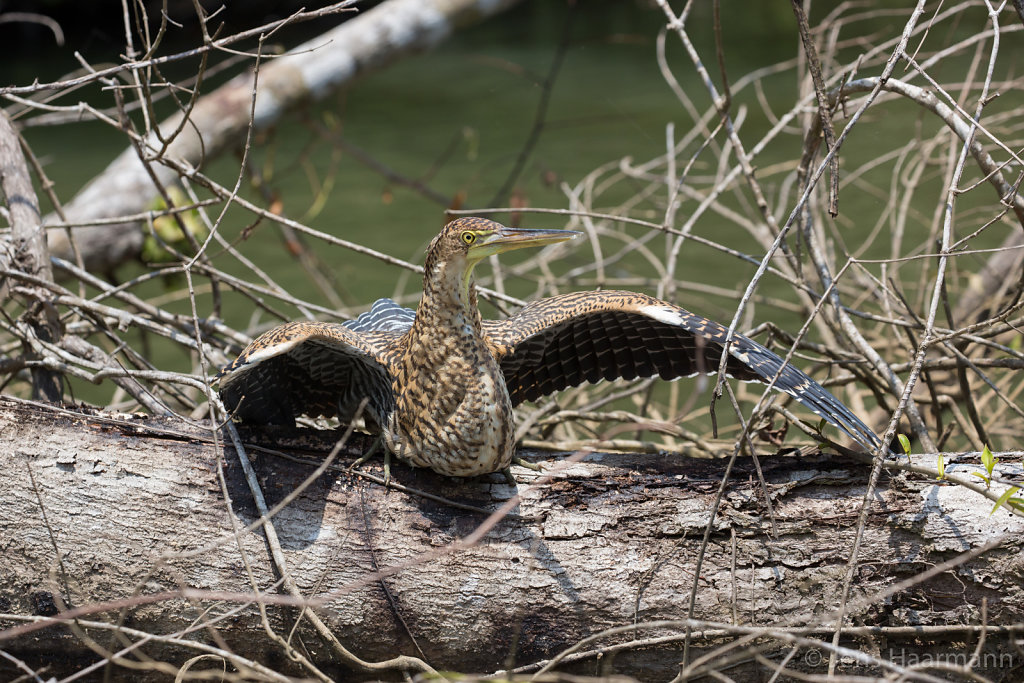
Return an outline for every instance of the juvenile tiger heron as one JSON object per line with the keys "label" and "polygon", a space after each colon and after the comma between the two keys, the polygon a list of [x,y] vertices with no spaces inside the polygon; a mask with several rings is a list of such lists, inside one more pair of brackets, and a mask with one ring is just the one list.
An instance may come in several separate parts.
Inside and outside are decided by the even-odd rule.
{"label": "juvenile tiger heron", "polygon": [[[237,420],[254,423],[293,424],[298,415],[350,418],[364,400],[367,425],[380,433],[387,449],[406,462],[447,475],[470,476],[507,470],[514,452],[514,405],[586,382],[656,376],[667,379],[717,372],[728,328],[668,303],[642,294],[620,291],[578,292],[535,301],[506,320],[481,320],[472,274],[475,265],[488,256],[523,247],[535,247],[569,240],[580,234],[572,231],[512,229],[482,218],[459,218],[447,224],[427,248],[422,297],[415,312],[386,299],[378,300],[369,311],[346,323],[292,322],[259,335],[219,376],[221,399]],[[738,380],[768,382],[778,375],[775,385],[867,449],[877,449],[879,438],[826,389],[758,343],[735,333],[728,347],[727,373]]]}

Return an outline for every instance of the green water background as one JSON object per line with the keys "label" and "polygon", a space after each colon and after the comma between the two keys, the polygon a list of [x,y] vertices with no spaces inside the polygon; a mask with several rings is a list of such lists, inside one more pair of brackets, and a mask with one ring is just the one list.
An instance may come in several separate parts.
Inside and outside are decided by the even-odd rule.
{"label": "green water background", "polygon": [[[485,206],[506,178],[530,132],[539,98],[565,26],[567,10],[563,3],[531,2],[481,25],[461,32],[432,52],[414,56],[360,80],[340,94],[284,120],[256,138],[253,159],[286,214],[318,229],[420,264],[425,245],[443,222],[443,207],[370,171],[351,155],[333,149],[310,127],[327,126],[380,162],[410,178],[422,178],[445,197],[460,197],[463,208]],[[693,124],[657,70],[654,42],[664,19],[660,12],[632,3],[584,2],[576,11],[563,64],[556,80],[542,133],[513,191],[532,207],[567,208],[560,182],[574,184],[594,167],[625,157],[642,162],[664,152],[666,124],[672,122],[678,139]],[[25,130],[25,135],[65,202],[123,148],[123,136],[93,121]],[[790,8],[744,2],[742,11],[730,11],[725,17],[726,63],[731,78],[795,56],[799,47]],[[419,283],[400,269],[332,245],[306,242],[329,268],[340,297],[356,311],[383,295],[415,295]],[[855,168],[918,134],[922,116],[916,107],[897,101],[871,111],[844,148],[844,167]],[[275,226],[264,222],[238,247],[294,296],[327,304],[283,245]],[[679,279],[741,292],[754,271],[751,265],[692,242],[683,250]],[[858,250],[887,198],[863,189],[866,182],[884,186],[893,169],[880,165],[840,195],[846,248]],[[746,232],[710,211],[698,223],[694,232],[747,253],[761,254]],[[21,83],[53,77],[72,67],[65,52],[8,65],[6,81]],[[702,110],[709,98],[677,40],[669,36],[668,60],[682,86]],[[708,317],[729,321],[736,299],[681,288],[677,302]],[[733,109],[748,108],[740,135],[751,145],[771,126],[751,88],[738,94]],[[792,71],[764,79],[764,97],[777,112],[788,109],[799,91]],[[796,128],[779,138],[756,162],[761,168],[798,159],[802,134]],[[710,3],[699,3],[689,24],[698,50],[713,67]],[[942,189],[942,177],[925,178],[917,199],[921,220],[910,228],[924,235]],[[222,316],[232,326],[245,328],[257,320],[248,301],[227,292]],[[191,371],[192,359],[180,349],[156,342],[151,347],[154,362],[161,368]],[[211,162],[205,170],[230,187],[238,170],[238,156],[230,154]],[[761,305],[755,320],[771,320],[784,327],[798,327],[803,320],[785,308]],[[898,35],[905,16],[879,16],[873,29],[885,36]],[[253,218],[237,211],[224,222],[223,235],[232,240]],[[142,296],[167,296],[181,282],[152,281],[137,290]],[[561,228],[565,217],[527,213],[523,225]],[[613,275],[647,277],[642,261],[626,260]],[[766,277],[759,291],[768,296],[784,296],[788,286]],[[281,36],[289,48],[318,28],[309,25]],[[102,402],[103,388],[77,387],[76,397]],[[764,180],[769,199],[774,205],[783,173]],[[506,282],[510,294],[530,293],[532,282]],[[240,275],[246,270],[219,256],[216,265]],[[116,274],[121,281],[146,270],[139,264]],[[167,70],[187,75],[195,64],[183,61]],[[717,161],[709,155],[694,170],[706,174]],[[327,178],[334,186],[325,200],[315,190]],[[889,243],[882,238],[867,254],[885,255]],[[201,294],[200,315],[211,313],[211,299]],[[588,252],[582,251],[562,267],[578,266]],[[183,298],[169,307],[187,313],[189,304]],[[102,102],[107,95],[93,91],[81,96]],[[736,203],[750,202],[749,193],[739,188]],[[287,315],[299,317],[288,305],[274,304]],[[246,187],[245,196],[259,201],[258,193]],[[970,210],[971,196],[960,208]],[[1003,235],[989,235],[991,245]]]}

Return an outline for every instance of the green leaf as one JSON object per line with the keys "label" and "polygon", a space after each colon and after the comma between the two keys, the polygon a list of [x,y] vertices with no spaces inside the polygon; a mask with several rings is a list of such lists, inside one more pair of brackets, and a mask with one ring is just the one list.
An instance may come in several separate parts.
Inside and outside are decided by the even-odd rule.
{"label": "green leaf", "polygon": [[998,461],[989,448],[987,444],[983,448],[981,459],[982,463],[985,468],[988,475],[991,476],[995,465]]}
{"label": "green leaf", "polygon": [[905,454],[909,457],[911,453],[911,447],[909,439],[905,434],[899,433],[897,436],[903,450]]}
{"label": "green leaf", "polygon": [[986,486],[990,486],[991,480],[989,476],[981,472],[973,472],[972,475],[978,477],[983,480],[986,484]]}
{"label": "green leaf", "polygon": [[937,475],[936,479],[940,480],[945,479],[945,468],[944,459],[941,453],[939,453],[937,461]]}
{"label": "green leaf", "polygon": [[[141,256],[145,263],[161,264],[174,262],[179,258],[174,255],[174,251],[186,254],[192,254],[191,242],[182,230],[178,219],[171,215],[157,216],[152,221],[153,232],[145,236]],[[197,210],[193,209],[179,213],[181,223],[194,238],[197,243],[203,243],[210,233],[201,221]],[[167,192],[176,207],[189,204],[189,199],[180,188],[172,187]],[[167,209],[167,204],[161,196],[151,203],[151,209],[161,211]]]}
{"label": "green leaf", "polygon": [[1021,488],[1013,486],[1007,489],[997,500],[989,516],[991,516],[1005,503],[1011,499]]}

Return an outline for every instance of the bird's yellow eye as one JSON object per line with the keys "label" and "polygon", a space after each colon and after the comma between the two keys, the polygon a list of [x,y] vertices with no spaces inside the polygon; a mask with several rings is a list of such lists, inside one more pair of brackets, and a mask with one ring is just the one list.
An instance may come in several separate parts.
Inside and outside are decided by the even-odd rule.
{"label": "bird's yellow eye", "polygon": [[468,245],[472,245],[476,240],[477,236],[474,232],[466,231],[461,234],[461,238],[464,244]]}

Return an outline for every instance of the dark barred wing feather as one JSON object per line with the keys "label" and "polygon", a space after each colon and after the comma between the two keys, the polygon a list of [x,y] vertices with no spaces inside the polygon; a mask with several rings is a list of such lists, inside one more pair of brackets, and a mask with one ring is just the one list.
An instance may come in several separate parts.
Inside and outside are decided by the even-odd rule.
{"label": "dark barred wing feather", "polygon": [[[645,295],[629,292],[604,291],[574,293],[541,300],[524,307],[519,313],[504,321],[485,321],[485,330],[494,354],[499,360],[513,404],[534,399],[584,382],[658,376],[667,379],[717,373],[728,328],[676,306]],[[769,382],[778,375],[774,388],[786,393],[870,451],[881,442],[873,432],[825,388],[763,346],[739,334],[732,335],[726,367],[727,374],[739,380]]]}
{"label": "dark barred wing feather", "polygon": [[[343,324],[320,322],[303,322],[289,323],[270,330],[256,339],[218,376],[221,396],[226,408],[238,419],[244,422],[292,425],[299,415],[337,417],[344,421],[351,419],[363,398],[369,399],[367,416],[381,425],[393,409],[394,401],[384,349],[388,341],[400,334],[389,329],[386,316],[371,320],[363,318],[373,313],[372,309],[354,321]],[[379,324],[382,329],[373,332],[373,324]],[[352,330],[362,321],[363,330]]]}

